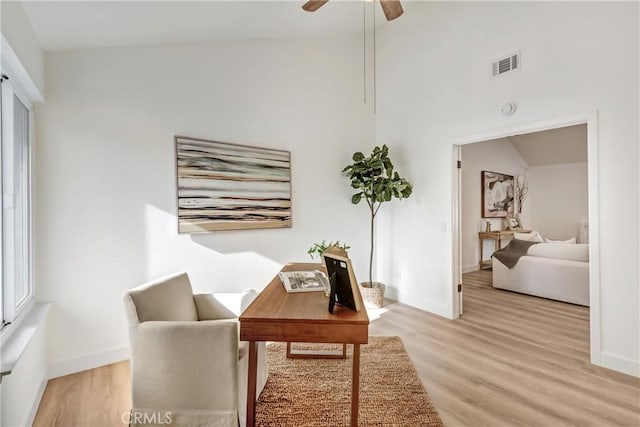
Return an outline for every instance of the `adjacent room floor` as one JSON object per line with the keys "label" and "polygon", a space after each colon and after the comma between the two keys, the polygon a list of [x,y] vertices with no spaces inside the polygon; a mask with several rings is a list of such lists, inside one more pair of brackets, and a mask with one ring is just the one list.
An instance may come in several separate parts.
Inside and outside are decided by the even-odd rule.
{"label": "adjacent room floor", "polygon": [[[519,425],[542,426],[640,426],[640,379],[591,365],[589,361],[589,308],[493,289],[490,270],[465,274],[464,316],[454,322],[392,301],[372,316],[371,335],[400,335],[421,378],[445,424],[451,426],[510,426]],[[35,426],[122,426],[122,416],[129,411],[129,384],[128,361],[55,379],[49,382],[35,421]]]}

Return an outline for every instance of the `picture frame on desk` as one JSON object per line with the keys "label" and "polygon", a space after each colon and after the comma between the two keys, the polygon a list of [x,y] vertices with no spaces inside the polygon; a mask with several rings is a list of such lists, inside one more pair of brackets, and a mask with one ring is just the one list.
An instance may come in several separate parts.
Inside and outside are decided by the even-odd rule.
{"label": "picture frame on desk", "polygon": [[519,215],[508,214],[505,220],[506,222],[507,229],[510,231],[523,231],[523,229],[521,219]]}
{"label": "picture frame on desk", "polygon": [[329,313],[333,313],[336,304],[349,308],[357,312],[362,311],[362,305],[360,292],[351,261],[348,256],[347,252],[343,249],[338,247],[330,247],[324,251],[323,256],[331,288],[330,295],[329,305],[328,309]]}

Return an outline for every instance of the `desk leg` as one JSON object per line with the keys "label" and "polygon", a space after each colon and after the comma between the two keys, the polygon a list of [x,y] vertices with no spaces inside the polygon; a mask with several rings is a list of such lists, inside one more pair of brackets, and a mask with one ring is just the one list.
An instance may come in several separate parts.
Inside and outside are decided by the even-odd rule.
{"label": "desk leg", "polygon": [[360,344],[353,344],[353,355],[352,384],[351,409],[351,427],[357,427],[358,423],[359,391],[359,382],[360,360]]}
{"label": "desk leg", "polygon": [[256,391],[257,379],[257,343],[254,341],[249,341],[249,349],[247,395],[246,425],[246,427],[251,427],[255,426]]}
{"label": "desk leg", "polygon": [[480,245],[480,254],[479,269],[482,270],[483,268],[483,239],[479,239]]}

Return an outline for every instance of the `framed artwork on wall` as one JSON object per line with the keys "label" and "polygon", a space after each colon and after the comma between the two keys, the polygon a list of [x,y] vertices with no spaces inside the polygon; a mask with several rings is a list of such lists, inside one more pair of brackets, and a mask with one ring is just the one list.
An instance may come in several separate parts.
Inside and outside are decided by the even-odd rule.
{"label": "framed artwork on wall", "polygon": [[488,171],[481,171],[482,198],[482,218],[505,218],[509,215],[513,215],[514,209],[514,177],[511,175]]}
{"label": "framed artwork on wall", "polygon": [[291,227],[292,222],[291,207],[291,193],[290,152],[286,151],[180,136],[175,136],[177,189],[177,212],[179,233],[191,233],[230,230]]}

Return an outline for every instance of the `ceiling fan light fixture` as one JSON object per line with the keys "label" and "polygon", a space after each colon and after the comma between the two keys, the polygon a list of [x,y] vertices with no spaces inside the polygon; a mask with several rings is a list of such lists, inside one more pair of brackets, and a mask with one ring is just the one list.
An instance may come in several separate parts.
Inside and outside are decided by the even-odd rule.
{"label": "ceiling fan light fixture", "polygon": [[317,10],[326,3],[329,1],[327,0],[311,0],[307,2],[301,7],[306,11],[313,12]]}
{"label": "ceiling fan light fixture", "polygon": [[[390,21],[395,19],[402,15],[404,11],[401,4],[399,0],[379,0],[380,3],[385,15],[386,19]],[[302,7],[303,10],[311,12],[314,12],[324,5],[329,0],[308,0]],[[375,1],[373,0],[364,0],[367,1]]]}
{"label": "ceiling fan light fixture", "polygon": [[399,0],[379,0],[384,13],[387,20],[390,21],[395,19],[402,15],[404,11],[401,4]]}

